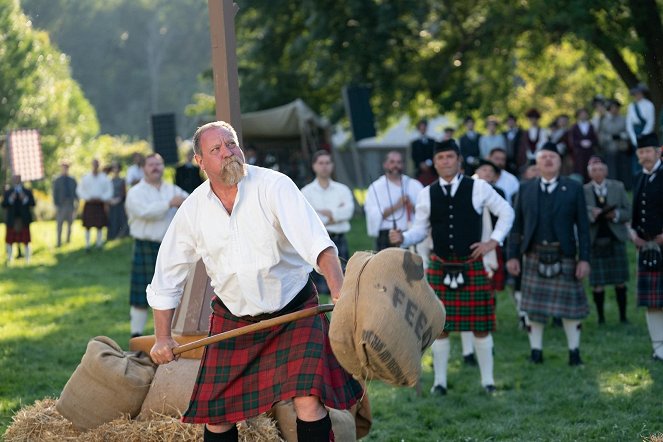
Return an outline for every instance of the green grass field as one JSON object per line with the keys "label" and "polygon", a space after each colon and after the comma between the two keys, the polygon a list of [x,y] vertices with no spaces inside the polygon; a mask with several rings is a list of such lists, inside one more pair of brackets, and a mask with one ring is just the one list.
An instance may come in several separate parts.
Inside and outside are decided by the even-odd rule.
{"label": "green grass field", "polygon": [[[619,325],[612,290],[607,295],[607,324],[598,328],[594,313],[585,321],[581,348],[585,366],[573,369],[567,365],[568,356],[563,330],[547,326],[544,337],[545,363],[541,366],[530,365],[526,360],[529,351],[527,335],[518,329],[513,304],[507,293],[498,293],[498,330],[495,334],[495,376],[499,390],[493,397],[486,396],[480,386],[478,368],[462,366],[459,339],[452,337],[452,355],[449,370],[449,394],[442,398],[429,396],[428,391],[432,382],[432,361],[428,352],[423,359],[423,394],[419,397],[413,389],[395,388],[376,382],[370,383],[369,391],[374,419],[372,432],[365,441],[456,441],[515,440],[570,441],[575,440],[640,441],[663,431],[663,364],[650,361],[651,350],[643,310],[635,308],[635,296],[630,283],[628,325]],[[131,239],[109,242],[102,251],[84,253],[82,228],[77,223],[73,243],[57,250],[53,248],[55,227],[53,222],[33,223],[33,259],[28,267],[20,259],[8,267],[0,267],[0,435],[5,430],[17,410],[43,397],[57,397],[85,351],[87,340],[98,335],[107,335],[126,348],[129,334],[128,297]],[[351,250],[371,249],[372,241],[366,237],[363,219],[355,219],[350,240]],[[0,230],[0,237],[4,238],[4,225]]]}

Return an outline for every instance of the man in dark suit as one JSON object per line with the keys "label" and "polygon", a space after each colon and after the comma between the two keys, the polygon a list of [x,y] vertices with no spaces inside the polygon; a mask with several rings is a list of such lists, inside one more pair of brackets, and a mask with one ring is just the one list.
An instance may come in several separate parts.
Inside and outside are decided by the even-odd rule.
{"label": "man in dark suit", "polygon": [[438,177],[433,167],[433,153],[435,144],[435,140],[427,135],[428,122],[424,118],[417,123],[417,129],[419,133],[419,137],[412,141],[411,146],[411,157],[416,169],[416,178],[425,186],[430,184]]}
{"label": "man in dark suit", "polygon": [[12,257],[13,243],[23,243],[25,246],[25,260],[28,264],[30,260],[30,245],[31,239],[29,226],[33,219],[30,208],[35,206],[35,201],[31,191],[23,186],[20,175],[13,175],[13,185],[4,192],[2,202],[2,207],[6,209],[5,224],[6,222],[6,245],[7,263],[11,263]]}
{"label": "man in dark suit", "polygon": [[515,210],[515,221],[509,237],[507,270],[516,277],[521,272],[520,257],[524,254],[522,270],[522,308],[528,315],[530,322],[529,338],[531,349],[530,361],[538,364],[543,362],[542,346],[544,325],[548,317],[561,317],[566,335],[569,351],[569,366],[582,365],[579,349],[581,320],[588,315],[589,309],[582,282],[589,273],[590,247],[589,224],[585,199],[581,184],[560,175],[561,158],[554,143],[547,142],[536,155],[536,162],[541,174],[540,178],[522,184],[517,199]]}
{"label": "man in dark suit", "polygon": [[200,168],[193,164],[193,159],[194,153],[191,148],[187,153],[187,161],[182,165],[176,168],[175,181],[176,185],[190,194],[203,182],[200,173]]}
{"label": "man in dark suit", "polygon": [[591,273],[589,278],[593,293],[593,297],[597,310],[599,325],[605,322],[604,311],[605,285],[614,285],[621,323],[627,322],[626,316],[627,294],[626,282],[629,278],[629,267],[626,251],[626,242],[629,238],[627,224],[631,219],[631,205],[622,182],[608,179],[608,167],[605,161],[600,156],[594,156],[589,159],[587,168],[591,181],[584,185],[584,190],[590,224],[591,250]]}
{"label": "man in dark suit", "polygon": [[468,116],[464,119],[464,123],[466,130],[465,134],[460,138],[459,143],[460,153],[463,158],[465,175],[472,176],[479,162],[480,155],[479,142],[481,135],[475,131],[475,121],[472,116]]}
{"label": "man in dark suit", "polygon": [[661,252],[663,245],[663,167],[661,159],[661,148],[656,134],[650,133],[639,138],[636,153],[642,172],[636,176],[633,201],[632,238],[639,251],[637,271],[637,300],[638,306],[647,307],[646,318],[653,349],[653,359],[659,362],[663,361],[663,258]]}

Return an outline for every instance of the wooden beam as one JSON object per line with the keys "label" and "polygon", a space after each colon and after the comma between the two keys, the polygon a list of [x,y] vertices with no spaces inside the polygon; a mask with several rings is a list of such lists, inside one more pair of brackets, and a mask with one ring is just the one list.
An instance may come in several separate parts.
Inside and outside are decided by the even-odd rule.
{"label": "wooden beam", "polygon": [[216,104],[216,118],[229,123],[236,129],[241,147],[242,144],[241,118],[239,84],[237,66],[235,29],[234,22],[235,15],[239,8],[232,0],[208,0],[208,6],[210,21],[210,31],[212,54],[212,65]]}

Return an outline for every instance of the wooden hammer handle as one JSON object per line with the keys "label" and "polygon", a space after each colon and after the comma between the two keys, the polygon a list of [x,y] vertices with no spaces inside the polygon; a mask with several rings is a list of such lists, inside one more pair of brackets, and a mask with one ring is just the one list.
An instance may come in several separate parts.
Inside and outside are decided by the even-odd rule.
{"label": "wooden hammer handle", "polygon": [[204,346],[246,334],[266,329],[275,326],[324,313],[330,312],[334,309],[334,304],[325,304],[261,321],[260,322],[224,332],[201,339],[173,348],[173,354],[175,355]]}

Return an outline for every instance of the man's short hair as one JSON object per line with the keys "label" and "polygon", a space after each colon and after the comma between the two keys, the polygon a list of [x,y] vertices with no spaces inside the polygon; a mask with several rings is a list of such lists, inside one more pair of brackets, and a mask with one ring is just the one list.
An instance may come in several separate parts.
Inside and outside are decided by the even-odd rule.
{"label": "man's short hair", "polygon": [[196,131],[193,136],[193,149],[196,154],[202,156],[202,152],[200,144],[200,139],[203,133],[209,129],[214,128],[222,128],[228,130],[232,134],[236,141],[239,141],[235,129],[228,123],[220,120],[218,121],[211,122],[199,127]]}
{"label": "man's short hair", "polygon": [[334,161],[330,152],[324,149],[320,149],[313,154],[311,160],[311,164],[315,164],[318,159],[322,156],[329,156],[332,161]]}
{"label": "man's short hair", "polygon": [[489,151],[489,155],[487,156],[491,156],[494,154],[492,153],[499,152],[503,153],[506,155],[507,153],[505,149],[502,147],[498,146],[493,148]]}
{"label": "man's short hair", "polygon": [[145,161],[144,164],[146,164],[149,159],[153,158],[157,158],[164,162],[164,160],[162,156],[158,153],[156,152],[152,152],[154,153],[151,153],[145,157]]}

